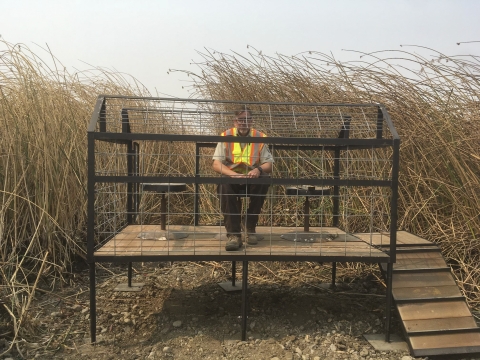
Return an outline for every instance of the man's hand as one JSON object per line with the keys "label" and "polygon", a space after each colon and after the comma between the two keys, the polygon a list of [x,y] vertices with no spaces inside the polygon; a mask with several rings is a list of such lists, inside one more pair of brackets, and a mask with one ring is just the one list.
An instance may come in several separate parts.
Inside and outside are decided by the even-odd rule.
{"label": "man's hand", "polygon": [[246,176],[246,177],[251,178],[256,178],[260,177],[261,173],[259,169],[257,168],[252,169],[254,170],[249,171],[247,175]]}

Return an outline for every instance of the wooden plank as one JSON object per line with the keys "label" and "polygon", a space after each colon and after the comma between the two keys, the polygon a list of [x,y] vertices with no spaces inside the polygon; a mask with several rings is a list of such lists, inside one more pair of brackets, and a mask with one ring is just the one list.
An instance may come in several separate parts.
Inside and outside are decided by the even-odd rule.
{"label": "wooden plank", "polygon": [[[179,239],[168,239],[156,238],[153,234],[165,235],[165,231],[161,230],[159,225],[129,225],[120,233],[95,252],[95,256],[159,255],[190,254],[215,255],[231,255],[239,252],[225,252],[225,240],[220,240],[220,235],[225,233],[223,227],[215,226],[169,226],[167,230],[171,233],[177,231],[188,235],[188,237]],[[335,241],[324,241],[312,243],[295,242],[283,239],[279,236],[292,228],[264,228],[260,227],[256,230],[269,230],[269,233],[257,231],[265,237],[258,245],[244,247],[242,251],[250,255],[262,255],[269,254],[273,255],[326,256],[374,257],[383,258],[389,258],[386,254],[351,235],[347,234],[336,228],[320,228],[321,232],[339,234]]]}
{"label": "wooden plank", "polygon": [[440,331],[447,330],[460,329],[477,328],[476,322],[472,316],[466,317],[445,318],[439,319],[429,319],[409,320],[403,321],[404,326],[407,333],[412,332],[425,331],[436,330]]}
{"label": "wooden plank", "polygon": [[456,283],[452,276],[450,272],[444,271],[440,271],[436,272],[432,272],[398,273],[393,273],[393,289],[405,288],[423,287],[426,285],[437,287],[435,286],[455,286]]}
{"label": "wooden plank", "polygon": [[[427,254],[431,254],[432,258],[423,257],[423,258],[410,257],[409,255],[419,255],[415,253],[409,254],[397,254],[397,262],[393,264],[393,270],[408,270],[431,269],[439,269],[441,268],[450,269],[440,253],[431,253],[429,252],[420,254],[420,255]],[[381,264],[383,270],[387,272],[387,264]]]}
{"label": "wooden plank", "polygon": [[396,263],[394,264],[394,268],[399,270],[404,269],[436,268],[447,267],[447,265],[441,253],[439,252],[423,252],[419,253],[397,253]]}
{"label": "wooden plank", "polygon": [[273,249],[270,251],[254,251],[248,250],[245,252],[242,250],[226,252],[224,248],[215,250],[202,248],[179,249],[177,248],[166,250],[161,250],[157,248],[145,249],[126,248],[121,250],[111,251],[99,251],[94,253],[95,257],[108,256],[141,256],[160,255],[164,256],[169,255],[229,255],[245,254],[255,256],[265,255],[292,256],[296,256],[300,257],[305,256],[341,257],[350,257],[367,258],[378,257],[380,261],[388,256],[384,254],[376,254],[368,252],[340,252],[336,251],[324,252],[326,251],[318,252],[306,252],[278,251],[277,249]]}
{"label": "wooden plank", "polygon": [[417,299],[428,298],[444,298],[462,296],[461,292],[455,284],[450,286],[433,286],[421,287],[393,288],[393,295],[395,300]]}
{"label": "wooden plank", "polygon": [[435,246],[426,246],[416,245],[414,246],[402,247],[398,247],[396,248],[396,252],[397,254],[418,253],[432,252],[433,253],[441,253],[441,249]]}
{"label": "wooden plank", "polygon": [[429,241],[418,236],[405,231],[398,231],[397,234],[397,243],[402,244],[419,244],[417,245],[426,244],[431,244],[433,243]]}
{"label": "wooden plank", "polygon": [[[377,246],[390,246],[390,238],[389,233],[355,233],[354,235],[364,241],[370,244]],[[431,246],[433,243],[427,240],[412,234],[405,231],[397,231],[397,245],[418,245]]]}
{"label": "wooden plank", "polygon": [[447,334],[424,335],[412,336],[409,338],[411,345],[414,350],[437,349],[452,349],[448,352],[444,351],[440,351],[436,354],[454,353],[453,348],[458,349],[459,354],[465,353],[465,349],[462,348],[473,346],[478,347],[480,343],[480,332],[469,332],[465,333]]}
{"label": "wooden plank", "polygon": [[443,318],[464,317],[471,316],[470,311],[465,301],[461,300],[457,300],[453,301],[445,301],[425,302],[410,304],[397,304],[398,311],[401,317],[402,321],[411,320]]}
{"label": "wooden plank", "polygon": [[373,233],[355,233],[354,235],[360,239],[373,246],[380,246],[384,245],[386,246],[390,246],[390,238],[389,236],[385,234]]}
{"label": "wooden plank", "polygon": [[[363,243],[356,245],[352,245],[351,243],[341,244],[336,243],[316,244],[295,243],[282,241],[276,241],[266,242],[263,240],[257,245],[249,245],[250,248],[255,249],[263,249],[275,247],[282,249],[302,251],[318,251],[322,250],[331,251],[337,251],[342,250],[353,251],[357,250],[362,251],[371,251],[375,253],[384,253],[377,249],[368,247]],[[157,241],[145,240],[137,240],[124,241],[120,240],[112,241],[101,248],[111,248],[112,249],[126,247],[157,247],[161,248],[165,247],[174,248],[210,247],[215,246],[225,246],[226,241],[194,239],[190,240],[161,240]]]}

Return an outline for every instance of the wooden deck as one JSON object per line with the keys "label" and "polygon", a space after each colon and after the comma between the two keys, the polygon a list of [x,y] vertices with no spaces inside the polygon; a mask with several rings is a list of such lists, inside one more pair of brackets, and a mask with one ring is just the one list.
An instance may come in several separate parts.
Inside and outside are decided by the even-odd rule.
{"label": "wooden deck", "polygon": [[[257,227],[257,233],[265,237],[256,245],[250,245],[244,244],[239,251],[225,251],[226,237],[224,226],[169,226],[167,231],[162,231],[159,225],[129,225],[102,246],[95,251],[94,256],[99,260],[103,257],[152,256],[207,255],[245,255],[254,256],[258,255],[344,257],[363,258],[375,258],[377,263],[389,258],[387,254],[355,236],[345,233],[336,227],[311,228],[311,232],[305,233],[300,228],[278,227]],[[293,241],[296,237],[300,241]]]}

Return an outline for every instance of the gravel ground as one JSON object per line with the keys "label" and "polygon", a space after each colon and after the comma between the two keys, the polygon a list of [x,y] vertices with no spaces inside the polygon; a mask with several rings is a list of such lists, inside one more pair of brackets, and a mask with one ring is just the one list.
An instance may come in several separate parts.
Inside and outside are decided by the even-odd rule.
{"label": "gravel ground", "polygon": [[[134,281],[146,284],[140,292],[115,292],[116,285],[127,282],[125,267],[111,266],[97,270],[97,345],[90,345],[88,274],[86,269],[71,275],[69,285],[57,290],[39,292],[30,311],[32,340],[22,342],[4,355],[5,359],[63,359],[273,359],[357,359],[412,360],[407,351],[377,351],[364,339],[363,334],[383,333],[383,319],[385,304],[385,290],[379,278],[379,273],[372,267],[352,269],[340,266],[338,270],[339,287],[334,291],[322,285],[329,281],[331,268],[313,263],[250,263],[248,304],[249,310],[247,341],[240,341],[241,292],[226,293],[217,283],[230,280],[231,264],[218,262],[198,263],[134,263]],[[9,341],[0,338],[0,354],[6,350]],[[398,323],[394,318],[392,332],[401,335]],[[241,278],[241,264],[236,269]]]}

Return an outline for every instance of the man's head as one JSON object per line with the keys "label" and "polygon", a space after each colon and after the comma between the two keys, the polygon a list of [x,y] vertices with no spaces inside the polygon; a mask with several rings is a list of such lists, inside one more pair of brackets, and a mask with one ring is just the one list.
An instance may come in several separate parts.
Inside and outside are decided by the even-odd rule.
{"label": "man's head", "polygon": [[251,126],[253,122],[253,116],[252,111],[248,108],[244,106],[242,106],[236,111],[235,112],[234,125],[237,129],[239,134],[243,136],[248,135]]}

